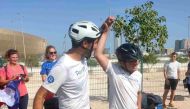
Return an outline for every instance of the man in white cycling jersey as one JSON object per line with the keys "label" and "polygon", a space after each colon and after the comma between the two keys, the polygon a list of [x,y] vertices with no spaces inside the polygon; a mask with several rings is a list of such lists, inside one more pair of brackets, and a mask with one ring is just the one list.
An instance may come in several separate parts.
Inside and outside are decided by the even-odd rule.
{"label": "man in white cycling jersey", "polygon": [[44,83],[40,88],[37,93],[35,97],[33,105],[33,109],[42,109],[43,105],[44,99],[48,93],[53,93],[57,95],[59,99],[59,109],[90,109],[89,102],[88,81],[88,76],[87,59],[89,59],[93,50],[95,49],[97,45],[98,39],[101,35],[101,32],[100,32],[98,27],[93,23],[89,21],[82,21],[74,23],[70,26],[69,31],[69,35],[71,39],[72,43],[72,48],[65,53],[58,61],[55,65],[50,72],[50,73]]}

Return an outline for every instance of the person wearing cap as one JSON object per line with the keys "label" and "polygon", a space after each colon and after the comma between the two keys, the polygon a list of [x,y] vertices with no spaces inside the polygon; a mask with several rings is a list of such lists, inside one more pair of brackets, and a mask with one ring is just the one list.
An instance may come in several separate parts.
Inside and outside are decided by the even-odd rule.
{"label": "person wearing cap", "polygon": [[164,73],[165,83],[164,87],[163,100],[163,108],[166,108],[166,104],[165,104],[167,97],[168,94],[170,89],[171,89],[170,100],[169,105],[170,107],[174,107],[174,103],[173,100],[175,95],[175,91],[179,80],[180,80],[180,68],[181,64],[176,60],[177,56],[177,54],[178,53],[174,52],[172,54],[171,52],[170,59],[170,60],[164,64]]}
{"label": "person wearing cap", "polygon": [[118,63],[113,63],[108,59],[106,55],[103,54],[108,34],[109,29],[114,20],[114,18],[113,18],[108,21],[105,22],[102,28],[105,28],[103,33],[99,40],[97,48],[95,51],[95,57],[103,69],[107,74],[109,79],[109,99],[109,109],[141,109],[141,85],[142,75],[137,69],[139,62],[140,59],[142,55],[140,50],[136,45],[129,43],[127,43],[123,44],[116,49],[116,55],[118,59]]}
{"label": "person wearing cap", "polygon": [[47,78],[44,83],[37,92],[33,103],[33,109],[42,109],[43,107],[43,102],[48,92],[49,92],[53,93],[57,95],[59,100],[59,109],[90,109],[89,95],[88,88],[88,72],[87,61],[90,57],[92,52],[96,47],[98,39],[101,35],[101,32],[100,32],[98,27],[93,23],[89,21],[80,21],[75,23],[74,23],[70,26],[69,31],[69,35],[71,39],[72,44],[72,48],[65,53],[58,61],[54,66],[50,72]]}
{"label": "person wearing cap", "polygon": [[[189,98],[190,96],[190,61],[188,64],[187,72],[185,73],[187,86],[189,94]],[[190,50],[188,53],[188,57],[190,58]]]}

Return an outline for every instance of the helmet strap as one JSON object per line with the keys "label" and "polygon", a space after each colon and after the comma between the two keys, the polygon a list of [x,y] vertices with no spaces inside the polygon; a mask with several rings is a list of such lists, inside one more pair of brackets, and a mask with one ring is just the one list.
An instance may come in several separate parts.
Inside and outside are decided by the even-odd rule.
{"label": "helmet strap", "polygon": [[93,50],[94,42],[93,40],[92,45],[90,49],[84,47],[82,43],[81,47],[85,50],[84,58],[85,56],[88,60],[90,58]]}

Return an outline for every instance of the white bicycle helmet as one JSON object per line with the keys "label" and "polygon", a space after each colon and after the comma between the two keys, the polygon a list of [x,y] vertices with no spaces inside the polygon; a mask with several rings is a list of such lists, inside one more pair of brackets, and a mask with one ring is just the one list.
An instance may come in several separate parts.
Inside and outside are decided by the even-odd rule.
{"label": "white bicycle helmet", "polygon": [[77,22],[71,25],[69,29],[69,35],[71,38],[72,39],[78,42],[82,41],[84,38],[90,38],[95,39],[99,37],[100,37],[101,34],[98,27],[93,23],[89,21],[81,21]]}

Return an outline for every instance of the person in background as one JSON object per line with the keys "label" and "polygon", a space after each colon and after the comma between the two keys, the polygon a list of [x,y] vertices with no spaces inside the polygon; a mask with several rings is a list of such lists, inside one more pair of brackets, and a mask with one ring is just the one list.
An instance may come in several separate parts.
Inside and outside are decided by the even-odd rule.
{"label": "person in background", "polygon": [[103,32],[102,35],[99,40],[97,48],[95,51],[95,57],[103,69],[107,74],[109,79],[109,86],[110,84],[109,91],[109,109],[141,109],[141,86],[142,74],[138,71],[137,70],[139,62],[140,59],[142,55],[140,50],[136,45],[128,43],[123,44],[116,49],[116,55],[118,59],[118,63],[113,63],[109,60],[107,56],[103,54],[109,30],[110,27],[114,20],[114,17],[110,16],[108,21],[106,20],[102,28]]}
{"label": "person in background", "polygon": [[[189,94],[189,98],[190,96],[190,61],[188,64],[187,72],[185,73],[187,86]],[[188,57],[190,58],[190,50],[188,53]]]}
{"label": "person in background", "polygon": [[174,100],[175,92],[176,88],[179,80],[180,80],[180,63],[176,60],[177,56],[177,54],[178,53],[174,52],[172,53],[171,53],[170,57],[170,61],[166,62],[164,65],[164,73],[165,83],[164,87],[163,102],[163,108],[166,108],[166,104],[165,104],[169,90],[171,89],[170,100],[169,105],[170,107],[174,107],[173,98]]}
{"label": "person in background", "polygon": [[[52,68],[57,62],[57,52],[54,46],[50,45],[49,44],[46,48],[45,53],[45,62],[42,64],[40,73],[42,80],[43,83],[46,79]],[[51,93],[48,93],[48,94],[45,99],[44,104],[44,108],[47,109],[58,109],[58,99],[56,95]]]}
{"label": "person in background", "polygon": [[57,52],[54,46],[50,45],[49,44],[46,48],[45,53],[45,62],[42,64],[40,73],[43,83],[47,77],[47,76],[54,65],[56,64],[57,60]]}
{"label": "person in background", "polygon": [[101,36],[101,32],[100,32],[98,27],[93,23],[89,21],[80,21],[74,23],[70,25],[69,31],[69,35],[71,39],[72,44],[72,48],[70,49],[65,53],[63,55],[58,61],[50,72],[50,73],[44,83],[37,92],[33,103],[33,109],[42,109],[43,107],[42,105],[45,97],[46,97],[49,92],[53,93],[57,95],[59,99],[59,109],[90,109],[90,105],[88,87],[88,75],[87,58],[88,60],[91,56],[92,51],[93,52],[97,45],[98,38]]}
{"label": "person in background", "polygon": [[[9,49],[6,53],[5,56],[8,62],[6,66],[2,67],[0,70],[0,83],[1,85],[5,85],[9,83],[11,81],[12,81],[16,80],[21,79],[21,80],[18,86],[18,90],[20,94],[19,106],[17,107],[20,109],[27,109],[28,101],[29,98],[27,88],[25,84],[25,83],[29,81],[28,73],[26,67],[22,65],[21,66],[18,62],[19,58],[19,54],[17,50],[13,49]],[[13,107],[7,107],[10,109],[16,109]]]}

